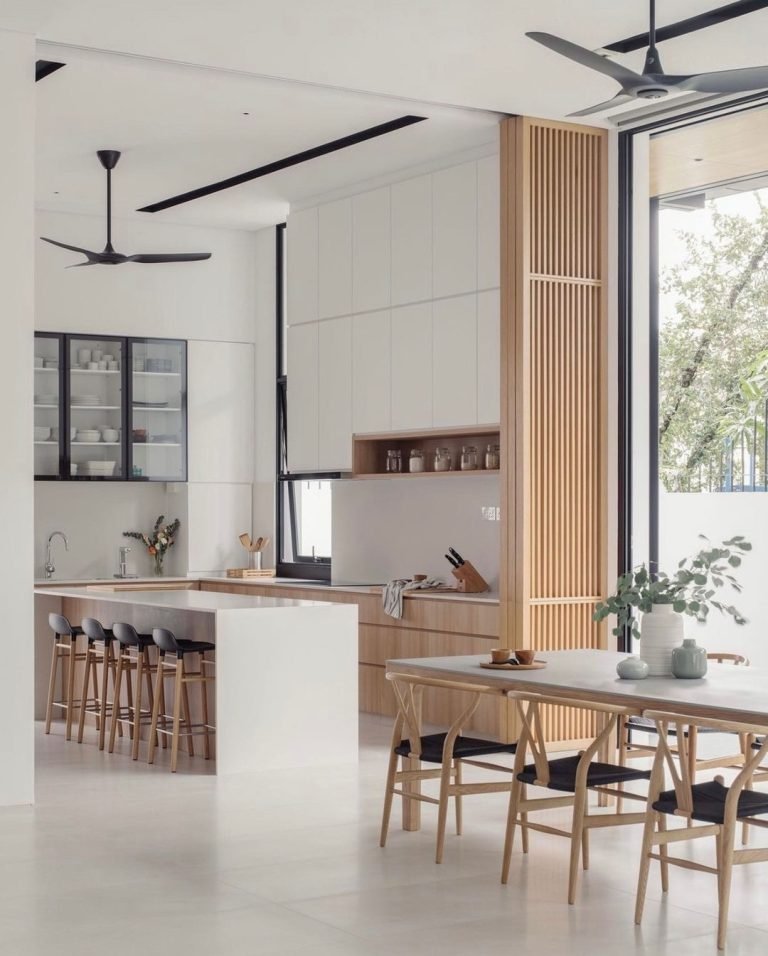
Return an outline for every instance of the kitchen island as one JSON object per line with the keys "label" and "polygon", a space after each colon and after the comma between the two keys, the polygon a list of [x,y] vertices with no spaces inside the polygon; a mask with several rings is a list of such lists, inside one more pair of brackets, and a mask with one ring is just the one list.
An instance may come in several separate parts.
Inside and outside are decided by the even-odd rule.
{"label": "kitchen island", "polygon": [[108,627],[121,620],[148,634],[155,627],[170,628],[178,637],[215,642],[215,765],[217,774],[291,767],[303,767],[347,763],[357,760],[357,606],[310,600],[299,600],[193,590],[121,590],[119,585],[101,584],[87,587],[48,586],[36,588],[36,653],[35,657],[36,717],[41,717],[45,707],[52,637],[47,618],[50,612],[62,613],[77,625],[85,617],[94,617]]}

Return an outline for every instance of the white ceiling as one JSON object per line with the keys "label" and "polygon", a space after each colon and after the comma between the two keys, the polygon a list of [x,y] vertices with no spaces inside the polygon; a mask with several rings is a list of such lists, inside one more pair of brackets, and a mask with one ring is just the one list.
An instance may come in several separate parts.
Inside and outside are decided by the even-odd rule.
{"label": "white ceiling", "polygon": [[[37,33],[42,58],[64,52],[69,66],[40,84],[40,195],[46,205],[57,188],[56,207],[98,210],[100,195],[88,177],[101,171],[86,155],[102,146],[122,146],[127,152],[116,181],[118,210],[124,211],[407,112],[425,112],[419,101],[474,109],[557,117],[609,97],[617,90],[612,81],[573,64],[525,38],[525,30],[551,31],[592,49],[647,29],[646,0],[581,0],[353,0],[1,0],[0,27]],[[159,216],[236,225],[259,217],[274,221],[278,204],[335,186],[338,172],[355,181],[427,158],[437,150],[454,151],[487,139],[489,115],[474,116],[431,109],[428,123],[340,154],[237,190],[228,200],[205,199]],[[756,65],[767,59],[768,9],[661,45],[661,55],[667,72],[691,72]],[[659,0],[659,23],[675,21],[715,7],[723,0]],[[118,61],[49,48],[48,43],[129,54],[149,60]],[[254,76],[289,79],[326,88],[256,84]],[[151,59],[201,65],[231,72],[227,75],[159,64]],[[630,67],[640,68],[642,52],[619,58]],[[352,90],[387,96],[385,100],[352,95]],[[392,102],[391,97],[408,98],[415,103]]]}

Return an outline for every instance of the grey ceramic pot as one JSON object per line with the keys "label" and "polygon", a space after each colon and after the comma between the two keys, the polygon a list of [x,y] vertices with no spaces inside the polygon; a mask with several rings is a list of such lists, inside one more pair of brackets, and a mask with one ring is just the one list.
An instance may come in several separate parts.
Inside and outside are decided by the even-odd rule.
{"label": "grey ceramic pot", "polygon": [[707,674],[707,653],[705,649],[697,645],[695,639],[685,638],[681,646],[674,648],[672,655],[672,672],[676,678],[687,679],[701,679]]}

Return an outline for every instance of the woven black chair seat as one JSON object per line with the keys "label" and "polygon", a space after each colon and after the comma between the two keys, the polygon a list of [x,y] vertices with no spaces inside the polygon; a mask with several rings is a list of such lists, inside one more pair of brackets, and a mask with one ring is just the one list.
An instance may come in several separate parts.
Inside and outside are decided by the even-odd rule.
{"label": "woven black chair seat", "polygon": [[[639,716],[633,716],[627,719],[625,726],[631,729],[651,734],[658,734],[658,730],[654,721],[650,719]],[[698,729],[698,734],[723,733],[730,733],[730,731],[724,731],[709,727],[702,727]],[[670,727],[668,731],[668,736],[676,736],[676,731],[674,727]],[[686,738],[690,735],[687,730],[684,734]]]}
{"label": "woven black chair seat", "polygon": [[[587,786],[600,786],[650,778],[650,772],[629,767],[593,761],[590,765],[587,777]],[[576,775],[580,757],[577,755],[548,761],[550,781],[546,788],[565,792],[574,792]],[[532,785],[537,779],[535,764],[525,766],[522,772],[518,774],[518,781]]]}
{"label": "woven black chair seat", "polygon": [[183,654],[188,653],[202,653],[215,650],[216,645],[212,642],[196,641],[189,639],[177,639],[177,644],[179,649],[179,653]]}
{"label": "woven black chair seat", "polygon": [[[725,786],[714,780],[706,783],[697,784],[692,787],[693,809],[692,818],[698,821],[718,824],[722,824],[724,819],[725,801],[729,791]],[[768,793],[750,790],[745,790],[739,795],[737,814],[739,818],[748,817],[768,813]],[[653,809],[661,813],[672,814],[677,808],[677,801],[675,790],[661,793],[659,799],[653,803]]]}
{"label": "woven black chair seat", "polygon": [[[503,744],[498,742],[463,736],[458,736],[454,742],[453,757],[458,759],[474,757],[479,757],[505,753],[514,754],[516,749],[516,744]],[[446,733],[437,733],[421,737],[421,760],[427,762],[441,763]],[[404,738],[394,752],[401,756],[406,757],[411,755],[410,741]]]}

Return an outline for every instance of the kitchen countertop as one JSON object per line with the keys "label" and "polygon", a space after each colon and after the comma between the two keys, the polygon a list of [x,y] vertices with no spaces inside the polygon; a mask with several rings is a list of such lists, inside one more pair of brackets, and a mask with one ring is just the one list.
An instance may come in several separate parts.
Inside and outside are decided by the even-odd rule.
{"label": "kitchen countertop", "polygon": [[[333,591],[361,594],[382,594],[382,587],[377,585],[328,585],[321,582],[304,579],[276,578],[263,578],[251,579],[229,578],[223,575],[195,575],[171,577],[109,578],[72,579],[39,579],[35,581],[35,588],[46,590],[56,587],[72,587],[103,586],[127,584],[132,585],[140,584],[204,582],[233,584],[239,587],[262,587],[314,589],[329,592],[329,599]],[[420,590],[404,592],[404,599],[451,601],[470,603],[499,604],[499,594],[492,592],[486,592],[475,594],[464,594],[453,591],[435,591]]]}
{"label": "kitchen countertop", "polygon": [[259,610],[263,609],[323,607],[332,603],[312,600],[301,600],[254,596],[194,590],[102,590],[97,587],[46,587],[34,589],[36,594],[47,596],[125,604],[131,604],[166,609],[214,614],[220,610]]}

